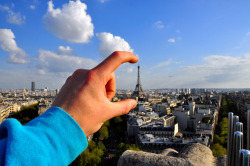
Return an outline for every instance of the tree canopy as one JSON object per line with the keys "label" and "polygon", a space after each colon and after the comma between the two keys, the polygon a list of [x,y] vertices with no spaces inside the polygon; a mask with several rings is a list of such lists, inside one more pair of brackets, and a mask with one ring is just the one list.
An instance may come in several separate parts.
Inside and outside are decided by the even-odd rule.
{"label": "tree canopy", "polygon": [[124,152],[127,150],[142,151],[134,144],[129,144],[121,143],[117,146],[116,153],[116,157],[119,158],[122,154]]}
{"label": "tree canopy", "polygon": [[108,138],[109,137],[108,128],[107,127],[103,125],[98,132],[99,136],[98,140],[99,139],[101,141]]}
{"label": "tree canopy", "polygon": [[13,113],[11,116],[11,118],[14,118],[18,120],[21,124],[25,124],[29,122],[31,120],[39,116],[38,113],[38,111],[37,104],[32,104],[34,105],[26,106],[22,106],[20,111],[18,112]]}
{"label": "tree canopy", "polygon": [[99,165],[102,161],[103,158],[106,151],[106,149],[103,143],[101,142],[96,143],[93,141],[89,141],[88,146],[88,148],[78,156],[76,160],[71,163],[70,166],[80,166],[78,165],[85,166],[95,166]]}
{"label": "tree canopy", "polygon": [[212,150],[214,156],[217,157],[222,156],[220,155],[225,155],[227,152],[225,148],[218,143],[215,143],[217,144],[213,144],[211,147],[211,151]]}

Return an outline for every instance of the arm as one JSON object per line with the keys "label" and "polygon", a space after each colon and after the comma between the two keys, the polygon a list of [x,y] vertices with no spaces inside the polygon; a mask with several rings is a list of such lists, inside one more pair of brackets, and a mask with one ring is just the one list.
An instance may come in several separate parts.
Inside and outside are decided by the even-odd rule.
{"label": "arm", "polygon": [[114,97],[116,88],[114,70],[119,67],[120,64],[127,62],[134,63],[138,61],[138,58],[131,53],[127,52],[115,52],[96,67],[91,70],[80,69],[74,72],[66,81],[55,100],[52,107],[42,115],[23,126],[20,123],[13,119],[4,121],[0,126],[0,164],[11,165],[67,165],[73,161],[87,146],[87,142],[86,137],[98,131],[104,122],[111,118],[128,113],[132,109],[136,106],[136,101],[130,99],[114,103],[109,101]]}
{"label": "arm", "polygon": [[43,114],[23,126],[15,119],[8,119],[3,122],[0,127],[0,145],[1,149],[0,156],[0,165],[42,165],[67,165],[71,163],[81,152],[87,148],[87,139],[85,135],[82,131],[79,125],[63,110],[57,107],[52,107]]}

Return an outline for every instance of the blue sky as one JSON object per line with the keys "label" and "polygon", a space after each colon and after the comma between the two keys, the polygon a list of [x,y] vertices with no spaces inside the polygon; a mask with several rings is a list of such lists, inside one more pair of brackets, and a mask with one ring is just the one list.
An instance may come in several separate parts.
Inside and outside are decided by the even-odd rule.
{"label": "blue sky", "polygon": [[[178,88],[182,87],[191,88],[249,88],[250,82],[250,1],[186,0],[149,0],[145,1],[135,0],[85,0],[67,1],[55,0],[51,1],[33,0],[1,0],[0,5],[0,84],[1,89],[17,89],[26,88],[30,89],[31,81],[35,81],[37,88],[49,87],[49,89],[60,88],[68,76],[78,68],[85,68],[90,69],[99,63],[106,57],[115,50],[131,51],[140,58],[139,63],[141,67],[141,81],[144,89],[157,88]],[[116,71],[117,89],[134,89],[136,82],[137,70],[137,64],[124,64]]]}

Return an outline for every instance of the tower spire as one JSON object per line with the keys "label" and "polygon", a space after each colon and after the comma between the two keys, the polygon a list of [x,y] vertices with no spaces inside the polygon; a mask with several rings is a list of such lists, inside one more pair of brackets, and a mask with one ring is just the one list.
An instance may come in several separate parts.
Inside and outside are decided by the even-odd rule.
{"label": "tower spire", "polygon": [[138,68],[137,83],[135,89],[133,93],[134,96],[139,96],[144,94],[141,83],[140,78],[140,67],[138,64]]}

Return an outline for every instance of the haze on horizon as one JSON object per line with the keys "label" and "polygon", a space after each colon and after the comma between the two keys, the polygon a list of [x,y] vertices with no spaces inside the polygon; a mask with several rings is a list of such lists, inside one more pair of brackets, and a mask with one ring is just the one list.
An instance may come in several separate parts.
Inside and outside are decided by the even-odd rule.
{"label": "haze on horizon", "polygon": [[[164,0],[147,1],[119,0],[84,0],[65,1],[55,0],[51,1],[33,0],[29,1],[23,0],[18,0],[0,1],[0,15],[1,19],[0,26],[0,89],[16,89],[29,88],[32,81],[36,81],[36,88],[42,88],[57,89],[61,87],[67,77],[71,75],[73,71],[79,68],[92,68],[115,50],[130,51],[139,57],[139,63],[141,67],[141,80],[143,89],[168,88],[249,88],[250,74],[250,1],[230,2],[225,0],[219,1],[214,0],[208,1],[192,0],[162,1]],[[137,64],[124,64],[116,71],[117,89],[134,89],[137,77]]]}

